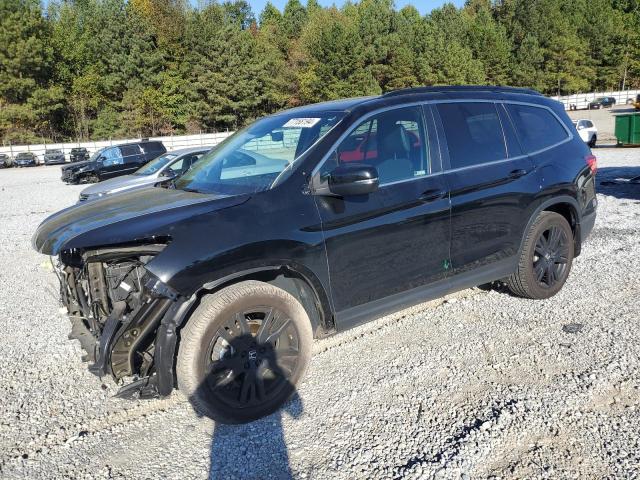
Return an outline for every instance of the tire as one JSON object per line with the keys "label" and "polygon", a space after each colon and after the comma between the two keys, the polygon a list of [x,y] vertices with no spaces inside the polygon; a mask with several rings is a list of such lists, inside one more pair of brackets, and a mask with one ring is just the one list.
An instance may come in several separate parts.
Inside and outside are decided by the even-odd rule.
{"label": "tire", "polygon": [[250,422],[275,412],[294,394],[297,384],[305,374],[310,359],[313,336],[310,320],[302,305],[289,293],[272,285],[256,281],[246,281],[225,288],[213,294],[205,296],[182,330],[176,368],[178,388],[192,403],[197,412],[221,423],[233,424]]}
{"label": "tire", "polygon": [[591,138],[588,144],[590,148],[595,148],[596,146],[597,139],[597,135],[594,134]]}
{"label": "tire", "polygon": [[[543,211],[534,222],[529,231],[525,240],[516,272],[506,279],[506,284],[512,293],[525,298],[536,299],[546,299],[556,294],[563,286],[570,272],[574,254],[574,240],[571,228],[566,219],[560,214],[553,212]],[[555,243],[556,238],[560,243]]]}

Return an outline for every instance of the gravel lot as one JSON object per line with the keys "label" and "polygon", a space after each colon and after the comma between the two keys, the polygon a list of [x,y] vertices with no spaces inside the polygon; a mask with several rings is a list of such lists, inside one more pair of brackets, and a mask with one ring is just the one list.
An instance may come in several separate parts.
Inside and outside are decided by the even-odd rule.
{"label": "gravel lot", "polygon": [[617,105],[612,108],[608,108],[589,110],[584,110],[567,111],[569,117],[574,120],[587,119],[592,120],[594,124],[598,129],[598,144],[603,145],[614,146],[617,142],[615,135],[615,115],[633,113],[637,112],[633,107],[625,104]]}
{"label": "gravel lot", "polygon": [[[334,479],[375,478],[637,478],[640,470],[640,185],[613,184],[599,187],[599,214],[595,230],[574,267],[565,289],[548,301],[526,301],[495,290],[470,289],[441,301],[427,303],[316,343],[310,370],[296,397],[285,410],[260,421],[240,427],[217,426],[195,414],[179,393],[160,401],[128,401],[111,398],[116,388],[109,380],[102,382],[86,370],[78,343],[67,340],[70,323],[59,311],[56,280],[45,258],[30,249],[30,236],[44,216],[74,202],[81,187],[62,185],[57,167],[0,171],[0,326],[0,478],[281,478]],[[598,149],[600,181],[640,174],[640,149]]]}

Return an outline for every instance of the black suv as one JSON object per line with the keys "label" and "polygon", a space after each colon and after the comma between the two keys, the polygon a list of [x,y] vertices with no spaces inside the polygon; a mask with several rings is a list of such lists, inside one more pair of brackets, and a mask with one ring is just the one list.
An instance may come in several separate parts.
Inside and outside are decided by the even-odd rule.
{"label": "black suv", "polygon": [[56,257],[63,301],[74,325],[73,332],[90,353],[93,373],[131,381],[119,392],[124,396],[165,396],[177,386],[199,410],[221,422],[246,422],[274,411],[290,396],[309,363],[312,339],[336,333],[396,310],[462,289],[501,279],[518,296],[542,300],[559,292],[596,218],[595,158],[580,138],[561,104],[530,90],[483,87],[442,87],[403,90],[372,98],[358,98],[306,106],[266,117],[243,129],[206,155],[185,175],[136,192],[116,195],[68,208],[43,221],[32,238],[35,250]]}
{"label": "black suv", "polygon": [[594,100],[588,104],[588,109],[598,109],[610,107],[614,106],[616,103],[615,97],[601,97]]}
{"label": "black suv", "polygon": [[142,142],[106,147],[95,152],[89,160],[74,163],[62,167],[62,180],[67,183],[77,184],[77,183],[101,181],[110,178],[132,173],[149,161],[166,152],[164,145],[158,141],[145,141]]}
{"label": "black suv", "polygon": [[73,162],[71,163],[87,160],[89,159],[89,154],[86,148],[82,147],[75,147],[70,150],[70,156],[69,154],[70,162]]}

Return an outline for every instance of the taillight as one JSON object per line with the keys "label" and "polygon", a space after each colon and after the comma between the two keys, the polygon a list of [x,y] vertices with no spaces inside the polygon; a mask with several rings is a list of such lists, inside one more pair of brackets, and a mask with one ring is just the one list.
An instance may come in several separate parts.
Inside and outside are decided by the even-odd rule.
{"label": "taillight", "polygon": [[597,171],[597,157],[591,154],[585,157],[586,164],[588,165],[592,173],[595,174]]}

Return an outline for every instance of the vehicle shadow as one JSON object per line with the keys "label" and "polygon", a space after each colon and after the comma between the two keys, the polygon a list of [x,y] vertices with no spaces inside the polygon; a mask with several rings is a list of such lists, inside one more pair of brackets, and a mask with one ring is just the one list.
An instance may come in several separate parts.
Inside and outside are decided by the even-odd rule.
{"label": "vehicle shadow", "polygon": [[283,416],[288,415],[295,419],[299,418],[303,411],[303,404],[294,387],[287,379],[283,370],[276,360],[276,351],[270,343],[256,344],[254,336],[242,335],[227,344],[226,350],[214,352],[219,361],[214,361],[208,375],[191,399],[196,407],[195,397],[215,398],[217,403],[250,409],[261,399],[271,399],[280,392],[290,392],[289,400],[276,412],[249,423],[227,424],[216,421],[210,448],[210,458],[209,479],[293,479],[289,461],[289,454],[283,429]]}
{"label": "vehicle shadow", "polygon": [[599,194],[612,196],[621,199],[640,200],[640,166],[623,166],[619,167],[608,167],[598,169],[596,180],[596,189]]}

